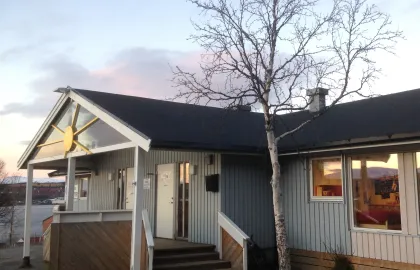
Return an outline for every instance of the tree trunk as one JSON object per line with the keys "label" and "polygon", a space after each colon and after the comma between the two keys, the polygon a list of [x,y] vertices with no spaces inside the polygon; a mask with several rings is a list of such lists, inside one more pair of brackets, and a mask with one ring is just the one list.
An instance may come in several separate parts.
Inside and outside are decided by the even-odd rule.
{"label": "tree trunk", "polygon": [[283,193],[280,184],[281,173],[280,170],[280,165],[278,159],[278,154],[277,145],[275,140],[274,131],[268,128],[267,133],[268,149],[270,154],[270,158],[273,172],[271,181],[273,196],[273,204],[275,224],[277,249],[279,268],[281,270],[291,270],[290,260],[290,256],[289,251],[287,247],[287,243],[285,221],[284,211],[283,206]]}

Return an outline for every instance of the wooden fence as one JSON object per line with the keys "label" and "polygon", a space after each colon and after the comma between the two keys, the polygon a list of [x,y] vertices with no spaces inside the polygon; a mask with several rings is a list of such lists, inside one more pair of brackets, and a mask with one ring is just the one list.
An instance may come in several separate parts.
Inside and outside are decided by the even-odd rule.
{"label": "wooden fence", "polygon": [[100,222],[62,223],[51,223],[51,235],[50,270],[98,269],[105,270],[126,270],[130,268],[131,232],[131,221],[104,221]]}

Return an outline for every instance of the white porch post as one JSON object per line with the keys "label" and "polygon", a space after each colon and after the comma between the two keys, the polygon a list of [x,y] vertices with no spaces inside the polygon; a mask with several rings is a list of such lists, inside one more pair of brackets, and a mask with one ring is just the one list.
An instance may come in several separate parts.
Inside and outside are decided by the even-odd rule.
{"label": "white porch post", "polygon": [[33,173],[33,164],[28,164],[27,169],[27,176],[26,193],[25,212],[24,235],[24,239],[23,258],[22,267],[29,267],[31,266],[30,261],[30,247],[31,229],[32,205],[32,201]]}
{"label": "white porch post", "polygon": [[73,211],[74,200],[74,196],[75,176],[76,162],[76,158],[72,157],[68,157],[68,164],[67,181],[65,198],[66,204],[66,211]]}
{"label": "white porch post", "polygon": [[143,183],[145,159],[145,154],[144,150],[137,146],[135,147],[134,170],[135,192],[132,222],[131,252],[130,270],[140,270],[141,241],[142,239],[141,235],[142,233],[142,221],[143,199]]}

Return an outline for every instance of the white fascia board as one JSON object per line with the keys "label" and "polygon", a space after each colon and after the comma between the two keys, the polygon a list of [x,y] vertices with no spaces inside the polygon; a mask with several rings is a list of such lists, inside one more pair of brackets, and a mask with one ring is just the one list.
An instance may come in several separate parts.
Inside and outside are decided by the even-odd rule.
{"label": "white fascia board", "polygon": [[129,125],[114,115],[97,105],[92,102],[88,99],[77,93],[76,91],[70,90],[69,97],[79,104],[81,106],[93,114],[98,117],[103,121],[126,137],[141,148],[147,152],[150,150],[151,139],[139,131]]}
{"label": "white fascia board", "polygon": [[52,122],[61,110],[63,106],[66,102],[68,97],[68,92],[63,92],[61,96],[58,100],[53,108],[40,128],[22,155],[19,159],[17,165],[18,169],[21,169],[24,164],[29,156],[32,152],[38,143],[42,136],[47,130],[50,126]]}

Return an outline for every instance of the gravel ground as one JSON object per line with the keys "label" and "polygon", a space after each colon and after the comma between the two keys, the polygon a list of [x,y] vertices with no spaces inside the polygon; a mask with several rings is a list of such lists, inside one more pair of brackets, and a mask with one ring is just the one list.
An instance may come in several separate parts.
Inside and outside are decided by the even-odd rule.
{"label": "gravel ground", "polygon": [[[0,270],[14,270],[19,269],[21,264],[22,260],[23,247],[14,247],[16,248],[0,249]],[[31,245],[31,263],[33,267],[30,269],[41,270],[48,270],[48,265],[43,262],[43,249],[42,245]]]}

